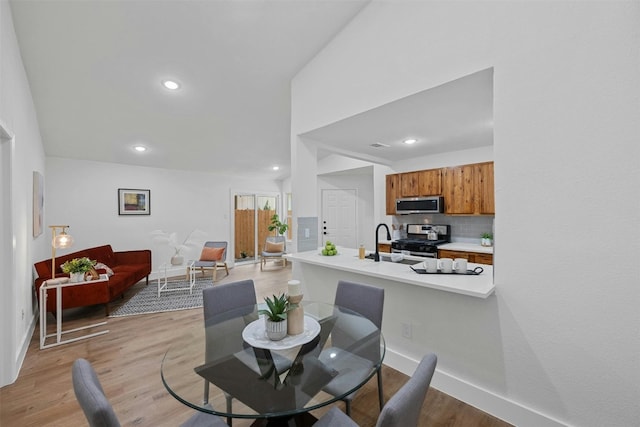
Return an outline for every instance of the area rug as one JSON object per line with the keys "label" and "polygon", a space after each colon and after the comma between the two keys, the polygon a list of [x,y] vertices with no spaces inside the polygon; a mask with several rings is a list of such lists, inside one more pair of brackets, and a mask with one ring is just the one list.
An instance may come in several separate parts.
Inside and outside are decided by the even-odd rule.
{"label": "area rug", "polygon": [[[202,292],[204,288],[214,286],[211,277],[198,279],[197,278],[191,294],[188,289],[168,292],[163,291],[159,298],[157,292],[157,280],[150,280],[148,286],[142,286],[137,292],[121,305],[111,311],[109,317],[120,317],[133,315],[182,310],[202,307]],[[170,280],[166,289],[188,287],[189,283],[185,280]]]}

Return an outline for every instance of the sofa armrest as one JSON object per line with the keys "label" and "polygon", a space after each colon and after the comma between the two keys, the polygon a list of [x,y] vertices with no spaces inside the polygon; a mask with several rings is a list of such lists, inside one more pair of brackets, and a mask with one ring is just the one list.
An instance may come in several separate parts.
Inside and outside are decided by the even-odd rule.
{"label": "sofa armrest", "polygon": [[136,264],[147,264],[151,267],[151,250],[133,250],[131,251],[124,251],[114,252],[115,259],[117,265]]}

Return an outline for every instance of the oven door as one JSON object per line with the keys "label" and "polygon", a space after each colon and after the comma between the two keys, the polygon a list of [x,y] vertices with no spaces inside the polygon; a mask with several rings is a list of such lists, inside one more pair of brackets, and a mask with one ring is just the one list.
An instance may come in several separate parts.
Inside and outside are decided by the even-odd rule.
{"label": "oven door", "polygon": [[[415,252],[410,250],[408,251],[408,255],[415,256],[431,258],[437,258],[437,250],[434,252]],[[397,249],[392,248],[392,252],[395,253],[405,253],[406,255],[407,250],[403,250]]]}

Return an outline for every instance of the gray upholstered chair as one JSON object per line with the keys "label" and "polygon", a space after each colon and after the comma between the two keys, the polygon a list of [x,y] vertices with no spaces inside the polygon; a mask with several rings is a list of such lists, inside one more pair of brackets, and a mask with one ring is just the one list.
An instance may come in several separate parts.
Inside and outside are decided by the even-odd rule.
{"label": "gray upholstered chair", "polygon": [[[220,316],[226,312],[234,312],[238,309],[257,304],[255,286],[252,279],[245,280],[208,287],[203,290],[203,310],[205,327],[220,320]],[[208,334],[205,343],[205,357],[207,362],[215,361],[219,357],[235,352],[243,351],[245,349],[240,345],[226,341],[222,344],[215,337]],[[205,380],[204,385],[204,403],[207,403],[209,398],[209,381]],[[231,411],[232,396],[225,393],[227,408],[227,412]],[[223,348],[222,345],[237,345],[237,348]],[[232,426],[232,418],[227,418],[227,425]],[[242,329],[238,331],[241,333]]]}
{"label": "gray upholstered chair", "polygon": [[[384,289],[379,288],[369,285],[339,280],[334,301],[337,306],[352,310],[362,315],[368,319],[380,330],[382,325],[382,321],[384,302]],[[325,387],[324,391],[334,395],[339,394],[337,390],[344,390],[346,383],[355,385],[361,381],[360,374],[357,369],[352,369],[348,374],[337,377]],[[345,345],[342,345],[342,338],[338,330],[332,333],[332,339],[333,347],[322,352],[320,359],[331,365],[334,359],[338,360],[341,358],[334,358],[330,355],[335,352],[335,348],[341,349],[347,347],[350,338],[346,338]],[[363,362],[370,363],[369,360],[379,359],[379,340],[370,340],[368,351],[371,355],[369,359],[364,359]],[[381,365],[377,370],[378,393],[380,410],[382,410],[384,403],[381,372]],[[342,399],[345,403],[347,416],[351,414],[351,402],[355,396],[355,392]],[[370,373],[370,364],[362,370]],[[335,370],[341,370],[337,366]]]}
{"label": "gray upholstered chair", "polygon": [[284,256],[286,252],[286,236],[268,236],[265,241],[265,245],[261,253],[260,267],[262,271],[266,264],[267,260],[282,262],[283,267],[286,267],[287,260]]}
{"label": "gray upholstered chair", "polygon": [[[90,427],[121,427],[118,419],[111,405],[105,395],[102,387],[95,371],[90,363],[86,359],[80,358],[74,361],[72,368],[72,379],[74,391],[77,399],[88,421]],[[215,427],[226,427],[224,421],[219,417],[201,412],[197,412],[180,427],[202,427],[206,426]]]}
{"label": "gray upholstered chair", "polygon": [[[194,261],[194,269],[200,269],[203,276],[205,268],[213,270],[213,281],[216,281],[217,277],[217,269],[223,269],[226,271],[226,275],[229,275],[228,266],[226,261],[227,251],[227,241],[208,241],[204,243],[203,251],[201,253],[200,259]],[[218,250],[222,249],[222,252],[218,254],[216,250]],[[187,267],[187,277],[189,274],[189,267]],[[214,253],[219,256],[209,256]]]}
{"label": "gray upholstered chair", "polygon": [[[382,410],[376,423],[376,427],[412,427],[418,425],[420,414],[437,362],[437,356],[432,353],[423,357],[416,370],[407,383],[400,388],[397,393],[392,396]],[[334,407],[315,423],[313,427],[358,427],[355,422],[336,407]]]}

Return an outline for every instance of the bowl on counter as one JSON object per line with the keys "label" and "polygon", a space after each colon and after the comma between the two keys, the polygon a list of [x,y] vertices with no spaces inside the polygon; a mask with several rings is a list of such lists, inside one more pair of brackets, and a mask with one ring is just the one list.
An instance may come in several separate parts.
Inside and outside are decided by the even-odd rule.
{"label": "bowl on counter", "polygon": [[400,253],[391,253],[390,256],[391,261],[394,262],[400,262],[404,259],[404,255]]}

